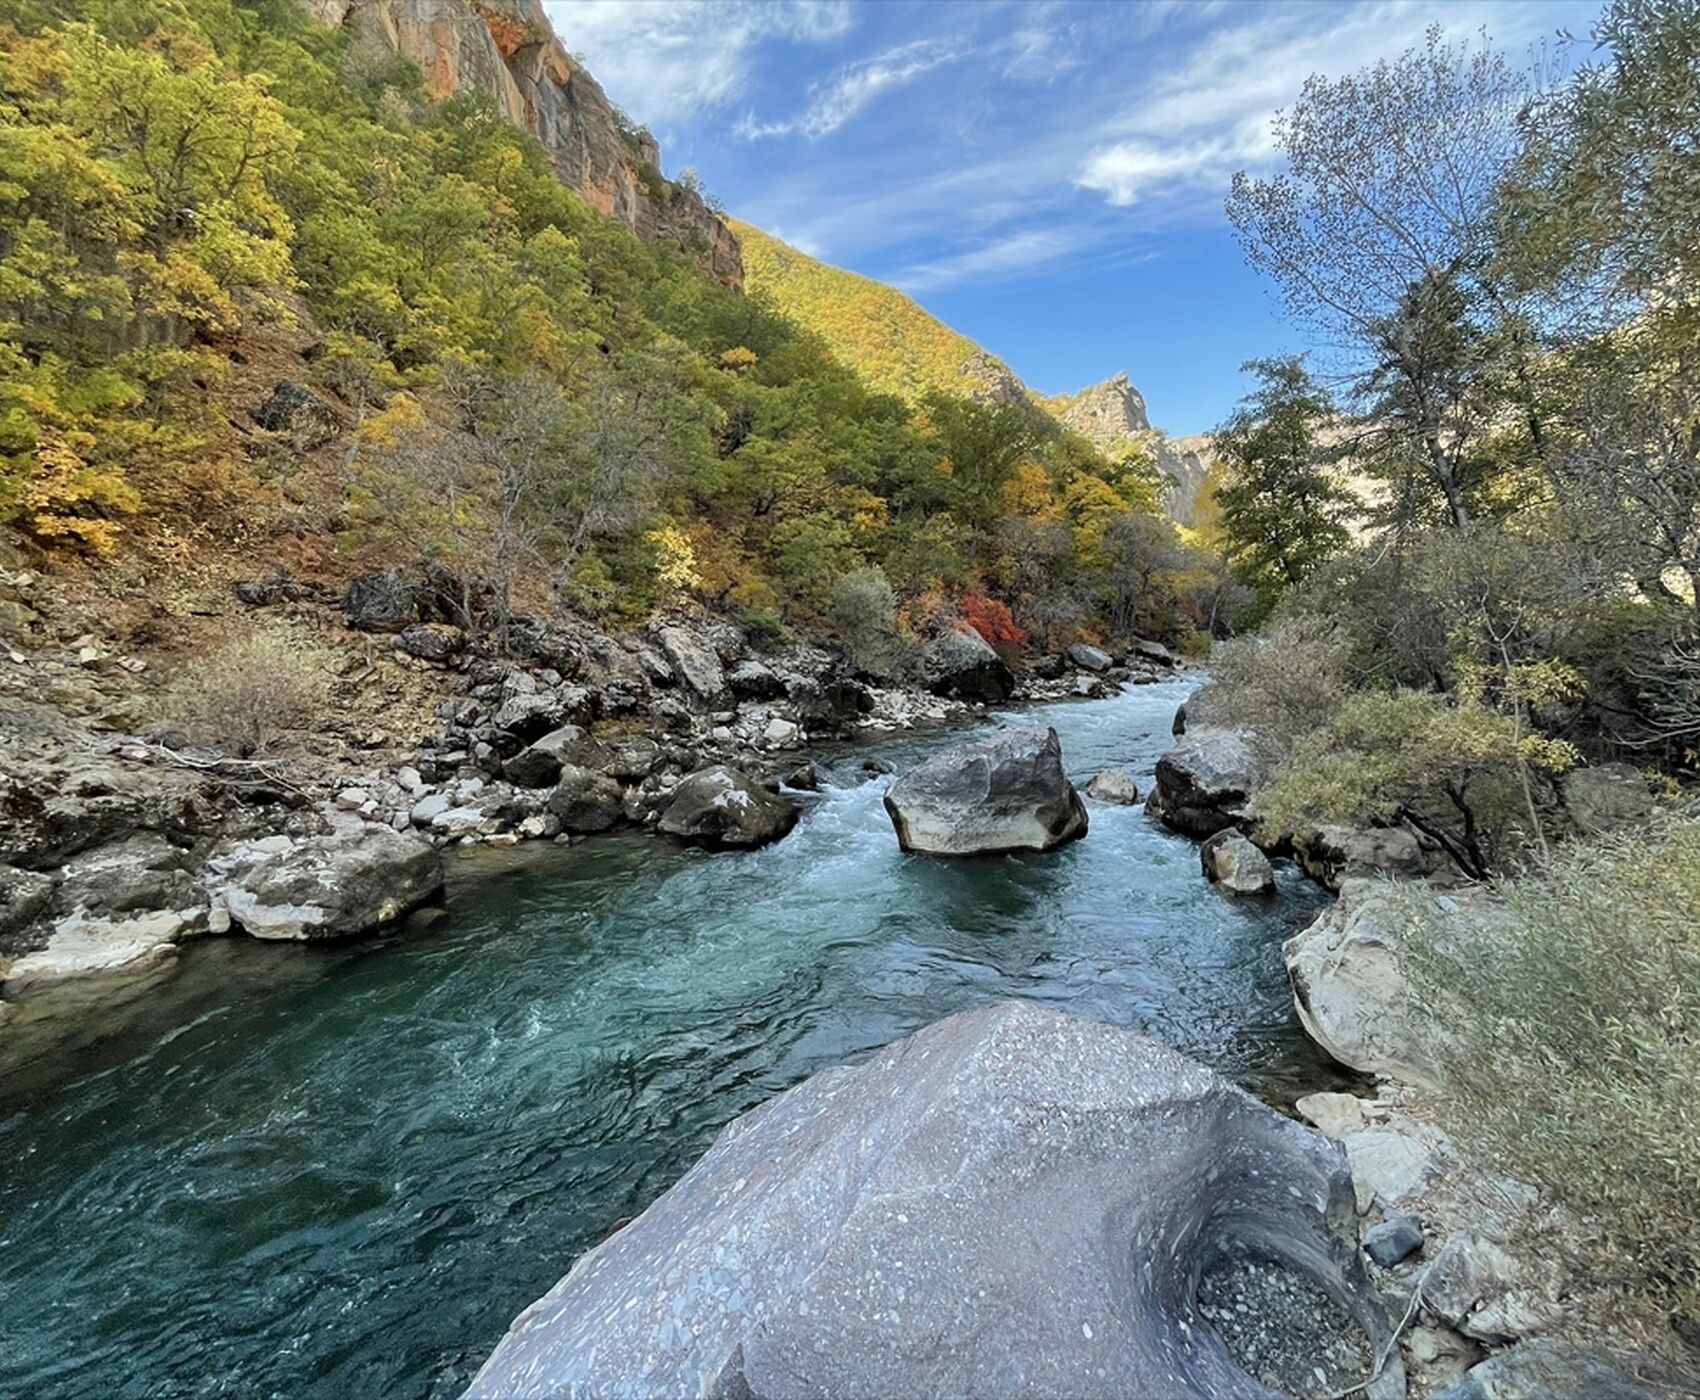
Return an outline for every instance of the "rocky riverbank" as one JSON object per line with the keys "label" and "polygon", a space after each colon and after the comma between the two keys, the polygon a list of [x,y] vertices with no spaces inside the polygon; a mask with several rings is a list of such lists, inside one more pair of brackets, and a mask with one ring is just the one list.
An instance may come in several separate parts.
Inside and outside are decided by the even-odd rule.
{"label": "rocky riverbank", "polygon": [[924,645],[902,683],[857,674],[839,652],[807,644],[765,649],[728,622],[681,618],[620,635],[582,624],[517,621],[503,655],[444,621],[440,588],[394,573],[359,576],[335,599],[277,577],[237,588],[248,608],[338,613],[381,663],[415,678],[424,697],[436,692],[434,731],[402,750],[375,729],[373,762],[334,751],[248,759],[192,745],[167,724],[122,728],[136,708],[118,702],[143,665],[89,643],[65,654],[8,652],[0,661],[0,722],[9,740],[0,759],[0,996],[11,1001],[69,977],[118,978],[159,969],[186,939],[228,933],[295,941],[355,936],[384,926],[438,893],[445,847],[575,840],[624,826],[718,849],[746,849],[780,837],[797,821],[794,791],[814,785],[806,746],[824,740],[962,721],[992,704],[1106,694],[1119,683],[1169,677],[1179,662],[1162,647],[1140,642],[1115,659],[1097,647],[1037,660],[1019,676],[974,632],[950,632]]}

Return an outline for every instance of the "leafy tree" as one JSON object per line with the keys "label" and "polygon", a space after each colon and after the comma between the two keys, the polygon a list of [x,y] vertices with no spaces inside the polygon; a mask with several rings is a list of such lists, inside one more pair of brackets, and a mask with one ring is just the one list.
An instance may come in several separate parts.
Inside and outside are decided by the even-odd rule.
{"label": "leafy tree", "polygon": [[1325,466],[1320,438],[1334,420],[1333,404],[1296,357],[1253,361],[1242,367],[1256,375],[1259,383],[1212,436],[1227,476],[1215,492],[1225,552],[1245,580],[1270,599],[1277,589],[1302,582],[1323,560],[1338,552],[1351,538],[1346,523],[1355,499]]}

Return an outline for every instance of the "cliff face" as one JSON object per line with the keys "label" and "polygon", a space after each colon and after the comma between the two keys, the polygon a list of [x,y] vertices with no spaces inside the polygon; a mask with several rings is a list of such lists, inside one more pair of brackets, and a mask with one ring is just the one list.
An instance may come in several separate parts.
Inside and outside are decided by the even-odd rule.
{"label": "cliff face", "polygon": [[1208,434],[1172,439],[1151,426],[1143,397],[1123,371],[1074,395],[1049,400],[1046,406],[1065,426],[1079,433],[1106,453],[1132,443],[1153,452],[1158,469],[1167,481],[1161,504],[1171,519],[1183,524],[1195,524],[1198,496],[1214,458]]}
{"label": "cliff face", "polygon": [[430,92],[439,97],[463,91],[483,92],[514,123],[535,135],[550,153],[561,180],[603,213],[616,217],[647,241],[672,241],[699,254],[720,282],[741,289],[744,269],[738,239],[693,190],[658,182],[658,149],[649,134],[625,130],[600,85],[559,43],[539,0],[299,0],[316,19],[331,26],[353,26],[363,38],[405,55],[421,68]]}

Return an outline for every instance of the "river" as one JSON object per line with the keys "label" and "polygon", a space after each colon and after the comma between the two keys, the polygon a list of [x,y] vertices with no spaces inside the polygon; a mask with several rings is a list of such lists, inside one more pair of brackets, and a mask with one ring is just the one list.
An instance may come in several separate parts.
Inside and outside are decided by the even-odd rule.
{"label": "river", "polygon": [[[756,854],[708,855],[634,834],[520,853],[456,857],[446,906],[387,937],[335,948],[265,946],[237,937],[190,945],[171,978],[47,1055],[0,1073],[0,1394],[34,1397],[454,1396],[517,1312],[565,1272],[576,1256],[674,1182],[728,1119],[819,1068],[854,1057],[943,1015],[1005,997],[1026,997],[1146,1030],[1279,1101],[1336,1077],[1296,1024],[1278,951],[1326,898],[1286,866],[1275,898],[1235,903],[1202,881],[1195,844],[1162,831],[1138,809],[1092,805],[1088,838],[1049,855],[946,862],[900,854],[880,801],[885,780],[863,781],[860,762],[871,753],[900,768],[953,740],[952,734],[888,738],[826,757],[826,782],[791,837]],[[992,719],[1054,724],[1077,782],[1112,762],[1130,767],[1144,792],[1189,682],[1177,679],[1100,701],[1050,705]]]}

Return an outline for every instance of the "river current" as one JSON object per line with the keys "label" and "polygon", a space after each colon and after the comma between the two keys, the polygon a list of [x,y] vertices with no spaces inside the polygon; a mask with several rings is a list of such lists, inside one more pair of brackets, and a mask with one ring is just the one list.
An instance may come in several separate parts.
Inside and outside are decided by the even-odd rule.
{"label": "river current", "polygon": [[[1139,809],[1090,804],[1090,835],[1053,854],[947,862],[900,854],[880,801],[887,779],[864,780],[861,761],[873,755],[901,769],[960,736],[943,733],[881,740],[824,757],[825,783],[788,839],[754,854],[708,855],[635,834],[512,854],[454,856],[447,904],[386,937],[335,948],[263,946],[238,937],[191,944],[167,980],[21,1067],[0,1065],[0,1394],[36,1397],[455,1396],[516,1314],[584,1252],[677,1179],[731,1117],[805,1077],[962,1009],[1019,996],[1147,1031],[1276,1101],[1329,1083],[1335,1073],[1297,1027],[1279,954],[1280,941],[1314,916],[1326,897],[1282,865],[1276,897],[1235,902],[1204,883],[1195,844],[1162,830]],[[1144,793],[1189,682],[1175,679],[1099,701],[1046,705],[987,720],[1054,725],[1077,783],[1113,762],[1129,767]]]}

